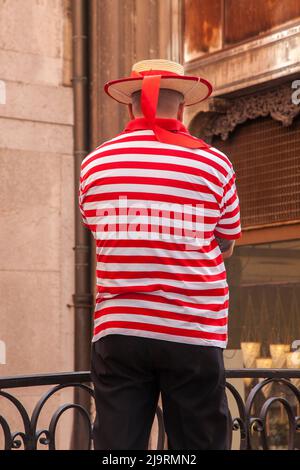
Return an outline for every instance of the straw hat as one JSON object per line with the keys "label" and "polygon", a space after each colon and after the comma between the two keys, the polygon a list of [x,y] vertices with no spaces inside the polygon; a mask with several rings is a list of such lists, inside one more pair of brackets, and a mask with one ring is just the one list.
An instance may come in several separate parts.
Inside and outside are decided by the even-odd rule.
{"label": "straw hat", "polygon": [[162,59],[153,59],[136,62],[133,66],[130,77],[121,78],[107,82],[104,87],[105,92],[114,99],[119,102],[127,105],[131,103],[131,94],[142,89],[143,79],[146,76],[159,75],[161,80],[160,87],[177,91],[183,94],[185,106],[189,106],[202,101],[209,97],[212,92],[212,86],[207,80],[201,77],[184,75],[184,68],[180,63]]}
{"label": "straw hat", "polygon": [[[152,129],[157,140],[161,142],[192,148],[206,148],[209,146],[205,142],[191,135],[187,129],[180,123],[180,128],[178,129],[178,120],[174,119],[161,119],[157,118],[156,113],[160,89],[170,89],[180,92],[184,97],[184,104],[188,106],[204,100],[211,94],[212,88],[209,82],[201,77],[185,76],[183,66],[175,62],[160,59],[156,60],[146,60],[138,62],[132,66],[131,77],[110,81],[105,85],[104,89],[106,93],[118,102],[131,106],[132,100],[132,94],[141,89],[141,108],[144,118],[133,119],[130,125],[137,126],[144,129]],[[170,124],[172,128],[167,128]]]}

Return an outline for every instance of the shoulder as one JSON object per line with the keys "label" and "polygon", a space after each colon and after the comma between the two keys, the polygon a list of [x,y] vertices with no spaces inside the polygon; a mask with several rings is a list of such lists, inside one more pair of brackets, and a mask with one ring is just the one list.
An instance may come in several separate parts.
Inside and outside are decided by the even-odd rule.
{"label": "shoulder", "polygon": [[211,156],[211,158],[215,161],[217,161],[219,165],[221,165],[224,170],[224,175],[225,179],[224,183],[226,184],[227,181],[231,179],[231,178],[234,174],[234,170],[233,165],[228,155],[216,148],[212,146],[211,145],[207,151]]}
{"label": "shoulder", "polygon": [[222,163],[225,168],[229,170],[228,171],[232,169],[233,167],[232,163],[229,157],[224,153],[218,149],[212,146],[210,146],[208,150],[213,156],[218,158]]}
{"label": "shoulder", "polygon": [[117,149],[118,145],[125,142],[127,135],[123,133],[121,133],[114,137],[101,143],[101,144],[85,156],[86,157],[82,160],[81,167],[82,172],[84,172],[85,168],[89,166],[104,154],[108,151],[115,149]]}

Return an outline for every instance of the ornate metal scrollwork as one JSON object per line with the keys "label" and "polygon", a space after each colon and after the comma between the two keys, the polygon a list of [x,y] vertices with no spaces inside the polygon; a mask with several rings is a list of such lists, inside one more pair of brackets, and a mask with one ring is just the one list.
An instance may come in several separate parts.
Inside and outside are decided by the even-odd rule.
{"label": "ornate metal scrollwork", "polygon": [[72,408],[80,411],[88,423],[89,436],[88,440],[90,448],[91,438],[91,425],[90,416],[87,410],[77,404],[66,404],[59,407],[54,413],[51,419],[48,429],[37,429],[39,418],[43,408],[50,397],[67,387],[79,387],[83,389],[93,397],[93,390],[86,385],[78,383],[57,385],[45,393],[37,403],[30,417],[23,405],[16,397],[4,391],[0,390],[0,395],[10,401],[15,407],[22,419],[24,431],[19,431],[12,433],[7,420],[2,416],[0,416],[0,422],[4,435],[4,450],[16,449],[20,449],[23,443],[24,450],[36,450],[38,443],[47,446],[49,450],[55,450],[56,446],[55,440],[57,424],[60,418],[65,411]]}
{"label": "ornate metal scrollwork", "polygon": [[[251,438],[252,431],[258,433],[260,440],[262,450],[268,450],[270,449],[267,432],[267,418],[271,408],[274,403],[280,403],[286,412],[288,420],[288,450],[292,450],[295,449],[295,442],[297,434],[299,430],[297,424],[299,421],[299,416],[297,416],[296,411],[300,404],[300,392],[298,388],[287,379],[275,377],[266,379],[254,386],[249,394],[245,405],[247,421],[247,427],[248,431],[247,436],[247,449],[253,449]],[[258,414],[253,415],[253,411],[258,395],[267,387],[275,384],[280,385],[280,395],[269,397],[264,401]],[[283,395],[285,388],[289,391],[291,395],[295,399],[296,405],[292,406],[291,401],[291,397],[289,401]]]}
{"label": "ornate metal scrollwork", "polygon": [[238,417],[232,418],[231,413],[229,419],[230,428],[228,431],[229,439],[229,443],[228,447],[231,448],[232,444],[232,431],[240,431],[240,449],[242,450],[246,449],[247,445],[247,437],[246,416],[245,405],[241,396],[234,386],[227,382],[226,385],[227,390],[230,392],[234,399],[238,409],[239,415]]}
{"label": "ornate metal scrollwork", "polygon": [[[20,449],[23,445],[24,450],[37,450],[39,444],[47,446],[49,450],[56,450],[56,432],[59,421],[65,412],[71,409],[78,411],[86,422],[88,450],[92,447],[92,428],[90,412],[78,403],[67,403],[60,406],[55,410],[51,418],[48,429],[38,429],[39,418],[46,404],[51,397],[67,387],[80,388],[87,392],[93,400],[94,393],[92,388],[82,383],[67,383],[58,385],[50,389],[39,399],[30,417],[21,402],[14,396],[0,389],[0,396],[10,401],[13,405],[22,419],[24,430],[20,431],[12,432],[7,420],[0,414],[0,424],[4,437],[4,450]],[[165,434],[162,409],[158,406],[156,414],[158,425],[157,449],[164,450]],[[31,386],[37,385],[35,376]],[[61,376],[63,382],[66,378],[66,374]],[[76,377],[76,372],[72,374]],[[0,380],[0,388],[1,386],[1,378]]]}
{"label": "ornate metal scrollwork", "polygon": [[264,90],[250,94],[233,98],[220,99],[218,98],[212,99],[209,112],[200,112],[193,120],[190,125],[191,131],[208,141],[214,136],[219,136],[225,141],[231,132],[239,125],[250,119],[255,119],[259,117],[265,117],[270,115],[273,119],[280,122],[285,126],[291,125],[294,119],[300,112],[300,106],[293,103],[292,98],[293,90],[289,82],[271,89]]}
{"label": "ornate metal scrollwork", "polygon": [[[297,409],[300,409],[300,391],[289,379],[300,378],[300,370],[288,369],[284,370],[276,369],[272,370],[246,369],[239,370],[226,370],[227,378],[237,378],[250,377],[254,379],[268,377],[254,385],[245,401],[237,390],[230,382],[226,383],[228,393],[233,397],[238,412],[238,416],[229,416],[228,439],[229,449],[232,444],[233,433],[238,431],[240,440],[240,449],[251,449],[260,448],[266,450],[270,449],[270,440],[268,434],[268,420],[273,406],[279,404],[285,410],[287,426],[287,449],[294,449],[300,446],[299,434],[300,428],[300,417],[297,413]],[[20,449],[23,445],[25,450],[36,450],[39,444],[46,446],[50,450],[56,450],[56,434],[59,421],[66,411],[73,409],[80,413],[86,423],[87,441],[87,449],[91,449],[92,441],[92,429],[90,411],[75,403],[66,403],[59,406],[52,415],[48,428],[38,428],[41,414],[46,404],[51,397],[67,387],[79,388],[85,391],[93,399],[94,393],[92,388],[86,384],[88,374],[76,373],[55,375],[62,383],[53,387],[42,395],[30,416],[19,399],[2,389],[4,383],[6,388],[14,388],[16,383],[15,378],[10,379],[12,386],[7,386],[7,379],[0,379],[0,391],[0,396],[12,403],[22,420],[23,429],[13,432],[6,418],[0,414],[0,430],[4,436],[4,450]],[[158,406],[156,414],[158,426],[157,445],[158,450],[164,450],[165,434],[162,409]],[[34,376],[30,379],[26,378],[26,387],[32,387],[38,385],[49,385],[55,383],[45,375],[40,377]],[[272,397],[274,385],[278,388],[277,392]]]}

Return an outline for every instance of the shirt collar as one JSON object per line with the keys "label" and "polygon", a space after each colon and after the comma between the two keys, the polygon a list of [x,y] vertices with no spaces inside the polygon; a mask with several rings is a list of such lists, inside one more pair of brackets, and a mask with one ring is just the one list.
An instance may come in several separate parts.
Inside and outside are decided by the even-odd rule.
{"label": "shirt collar", "polygon": [[[157,125],[165,129],[170,131],[183,132],[190,135],[190,133],[186,127],[184,126],[182,122],[176,119],[168,118],[160,118],[156,117],[154,122]],[[140,118],[136,118],[128,122],[123,132],[131,132],[137,130],[145,130],[150,129],[147,119],[142,117]]]}

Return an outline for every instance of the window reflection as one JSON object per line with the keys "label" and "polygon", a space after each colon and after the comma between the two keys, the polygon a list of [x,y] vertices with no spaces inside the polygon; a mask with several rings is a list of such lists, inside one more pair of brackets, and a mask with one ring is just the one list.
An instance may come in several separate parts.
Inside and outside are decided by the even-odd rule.
{"label": "window reflection", "polygon": [[[230,292],[229,339],[228,349],[232,357],[225,352],[226,367],[268,368],[300,368],[300,349],[296,349],[300,342],[300,240],[287,241],[236,247],[233,256],[225,261]],[[288,425],[287,415],[282,407],[277,401],[272,407],[267,420],[268,433],[272,449],[282,449],[287,447]],[[280,385],[270,384],[265,387],[258,397],[257,410],[261,409],[266,400],[272,396],[282,396]],[[244,399],[259,380],[255,379],[245,379],[239,384],[239,390]],[[295,409],[296,415],[300,412],[299,408],[292,394],[288,392],[284,395]],[[300,389],[300,379],[295,378],[290,381]],[[260,448],[259,439],[254,444],[254,448]]]}
{"label": "window reflection", "polygon": [[[286,345],[283,349],[285,353],[289,352],[293,341],[300,339],[300,324],[299,317],[300,295],[300,240],[287,241],[236,247],[233,256],[226,261],[230,292],[229,347],[233,349],[241,349],[241,343],[253,342],[260,343],[260,352],[258,357],[271,358],[271,350],[274,357],[276,348],[270,348],[271,345]],[[287,366],[286,360],[282,362],[281,367]],[[280,364],[275,364],[276,360],[273,357],[273,367]],[[278,346],[277,351],[283,353]]]}

